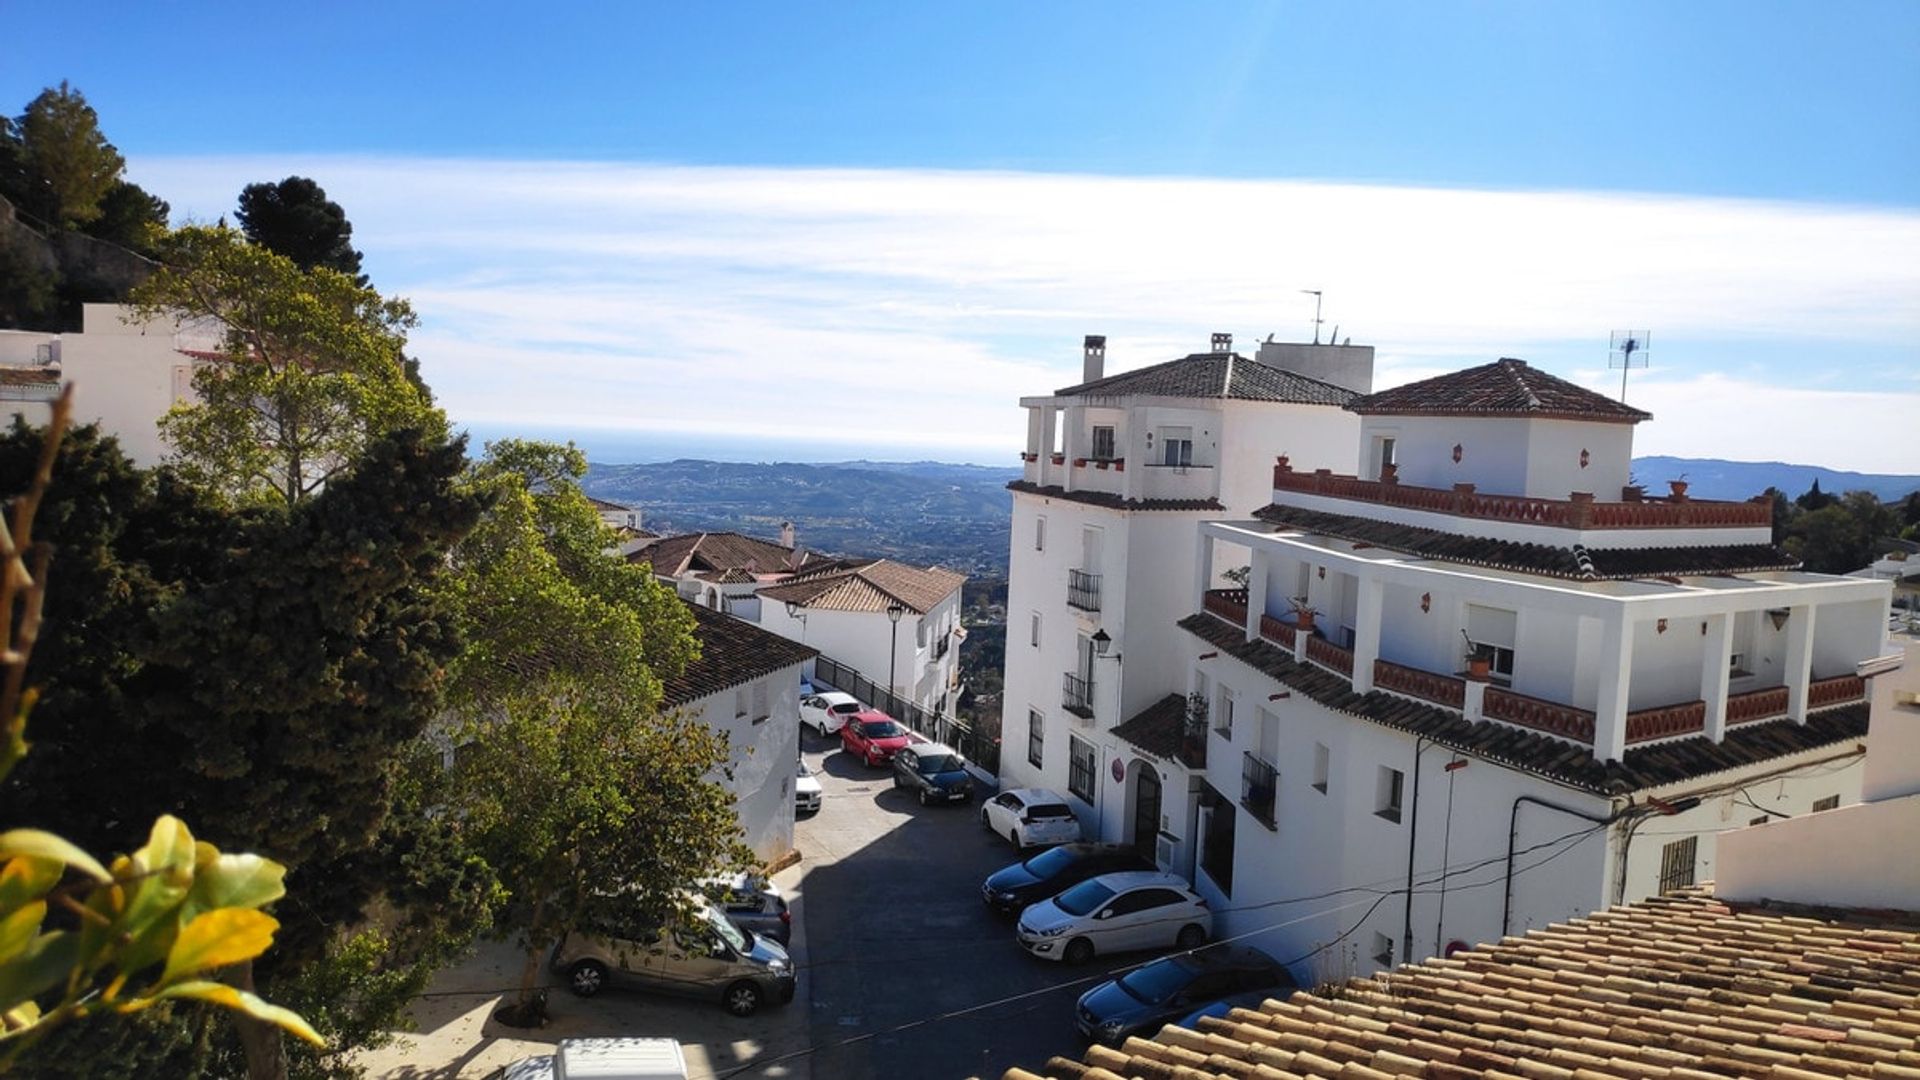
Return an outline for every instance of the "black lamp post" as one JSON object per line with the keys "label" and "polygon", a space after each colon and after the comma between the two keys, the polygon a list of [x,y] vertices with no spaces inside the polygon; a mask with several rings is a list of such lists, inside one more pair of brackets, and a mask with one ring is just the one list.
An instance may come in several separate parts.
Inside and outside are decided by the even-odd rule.
{"label": "black lamp post", "polygon": [[889,659],[889,694],[897,698],[895,678],[897,663],[897,641],[898,625],[906,610],[902,603],[895,601],[886,608],[886,612],[892,624]]}
{"label": "black lamp post", "polygon": [[806,616],[804,606],[797,601],[789,599],[785,601],[785,609],[790,618],[799,621],[802,627],[802,640],[803,644],[806,634]]}

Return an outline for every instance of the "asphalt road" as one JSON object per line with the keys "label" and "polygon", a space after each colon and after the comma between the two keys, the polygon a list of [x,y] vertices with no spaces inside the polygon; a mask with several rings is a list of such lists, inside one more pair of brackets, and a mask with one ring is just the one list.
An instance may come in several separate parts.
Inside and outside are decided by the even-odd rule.
{"label": "asphalt road", "polygon": [[921,807],[909,792],[893,790],[889,772],[842,758],[834,741],[803,734],[803,753],[820,777],[825,795],[820,813],[797,823],[796,843],[803,853],[798,887],[805,945],[801,1001],[808,1001],[812,1077],[949,1080],[976,1076],[994,1080],[1014,1064],[1036,1069],[1056,1054],[1077,1058],[1084,1050],[1071,1021],[1075,999],[1109,971],[1147,958],[1135,956],[1073,968],[1029,957],[1014,940],[1013,925],[992,915],[980,899],[980,884],[989,873],[1020,858],[1005,838],[988,835],[979,822],[979,794],[966,806]]}

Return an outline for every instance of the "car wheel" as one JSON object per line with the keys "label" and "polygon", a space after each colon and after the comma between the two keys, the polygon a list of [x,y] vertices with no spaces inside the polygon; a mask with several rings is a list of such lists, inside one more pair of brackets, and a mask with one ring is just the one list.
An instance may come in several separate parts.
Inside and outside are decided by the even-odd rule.
{"label": "car wheel", "polygon": [[1082,965],[1091,960],[1094,955],[1094,948],[1091,942],[1084,938],[1075,938],[1067,943],[1062,955],[1065,962],[1071,965]]}
{"label": "car wheel", "polygon": [[574,995],[581,997],[592,997],[602,989],[607,981],[608,971],[602,964],[591,960],[582,960],[573,965],[569,970],[568,979],[569,988]]}
{"label": "car wheel", "polygon": [[1176,947],[1185,950],[1189,950],[1197,948],[1206,942],[1207,936],[1205,929],[1196,924],[1187,924],[1180,929],[1175,941]]}
{"label": "car wheel", "polygon": [[981,823],[983,827],[991,831],[991,823],[989,814],[987,808],[983,806],[980,816]]}
{"label": "car wheel", "polygon": [[918,793],[918,798],[921,805],[925,806],[929,805],[929,793],[927,789],[921,789]]}
{"label": "car wheel", "polygon": [[1010,828],[1008,837],[1013,846],[1018,850],[1023,850],[1024,848],[1017,828]]}
{"label": "car wheel", "polygon": [[755,984],[742,980],[729,986],[724,995],[723,1002],[726,1011],[735,1016],[744,1017],[752,1015],[759,1007],[761,1000],[761,992]]}

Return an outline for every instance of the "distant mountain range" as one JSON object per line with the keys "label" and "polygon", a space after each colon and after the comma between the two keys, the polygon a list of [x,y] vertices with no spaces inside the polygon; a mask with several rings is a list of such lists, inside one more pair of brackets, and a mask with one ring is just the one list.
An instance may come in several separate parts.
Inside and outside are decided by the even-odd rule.
{"label": "distant mountain range", "polygon": [[1664,494],[1667,480],[1687,478],[1690,497],[1714,500],[1745,500],[1774,487],[1794,498],[1808,490],[1817,478],[1823,492],[1837,494],[1859,490],[1869,491],[1885,502],[1897,501],[1920,488],[1920,475],[1868,474],[1777,462],[1738,462],[1721,460],[1651,456],[1632,459],[1633,476],[1653,494]]}
{"label": "distant mountain range", "polygon": [[[783,521],[793,521],[802,546],[831,553],[890,557],[919,565],[942,565],[977,577],[1006,575],[1011,502],[1005,483],[1020,476],[1020,469],[933,462],[731,463],[685,459],[661,463],[592,465],[583,485],[590,494],[640,509],[645,526],[657,532],[734,531],[775,539]],[[1633,475],[1653,493],[1664,494],[1666,480],[1686,477],[1695,498],[1744,500],[1772,486],[1796,497],[1818,479],[1824,492],[1867,490],[1890,502],[1920,488],[1920,476],[1872,475],[1801,465],[1650,456],[1633,460]]]}
{"label": "distant mountain range", "polygon": [[696,460],[640,464],[593,464],[582,485],[590,494],[640,509],[644,526],[656,532],[736,531],[767,538],[778,537],[782,521],[794,522],[798,543],[810,549],[841,554],[890,557],[919,565],[937,564],[977,576],[1006,574],[1011,498],[1005,483],[1019,477],[1020,469],[930,462],[730,463]]}

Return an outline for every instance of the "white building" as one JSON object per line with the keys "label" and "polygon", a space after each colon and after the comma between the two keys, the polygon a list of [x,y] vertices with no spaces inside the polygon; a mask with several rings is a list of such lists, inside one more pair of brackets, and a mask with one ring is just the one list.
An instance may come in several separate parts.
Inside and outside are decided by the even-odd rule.
{"label": "white building", "polygon": [[800,761],[798,703],[803,670],[817,651],[763,630],[737,618],[691,604],[701,656],[665,685],[662,710],[685,710],[728,738],[729,764],[726,774],[717,777],[733,794],[745,842],[763,862],[772,862],[793,849],[796,762]]}
{"label": "white building", "polygon": [[780,583],[759,588],[758,624],[773,632],[805,643],[841,664],[855,669],[928,713],[951,716],[958,691],[958,652],[964,633],[959,622],[964,575],[937,567],[918,568],[884,559],[835,564],[798,572]]}
{"label": "white building", "polygon": [[800,569],[835,563],[796,546],[792,525],[784,525],[781,542],[777,543],[733,532],[708,532],[674,535],[651,541],[629,553],[629,562],[647,562],[655,576],[672,587],[684,599],[713,610],[729,612],[750,622],[759,622],[758,588],[785,579]]}
{"label": "white building", "polygon": [[[1103,801],[1096,773],[1110,759],[1108,731],[1184,682],[1185,634],[1175,622],[1192,609],[1191,578],[1198,551],[1198,524],[1266,503],[1274,458],[1285,453],[1307,465],[1352,468],[1359,421],[1340,407],[1371,386],[1372,348],[1266,344],[1255,359],[1235,354],[1228,335],[1214,335],[1211,351],[1109,376],[1104,373],[1105,338],[1085,338],[1082,382],[1049,395],[1020,400],[1028,415],[1024,477],[1010,486],[1013,492],[1001,760],[1002,786],[1042,786],[1076,795],[1086,817],[1120,813]],[[1141,844],[1151,848],[1154,829],[1146,829]]]}
{"label": "white building", "polygon": [[[81,332],[61,334],[0,330],[0,364],[14,371],[38,369],[74,386],[74,423],[98,422],[104,433],[116,436],[122,449],[138,466],[160,465],[169,453],[156,425],[177,402],[193,400],[192,378],[197,365],[217,357],[218,337],[210,331],[178,326],[169,320],[143,322],[132,319],[130,308],[114,304],[85,304]],[[45,375],[33,387],[46,397],[0,394],[0,399],[50,400],[57,391],[42,391]],[[43,415],[28,414],[29,420],[45,420]]]}
{"label": "white building", "polygon": [[[1858,797],[1868,677],[1884,668],[1886,583],[1803,573],[1771,543],[1768,505],[1650,498],[1628,487],[1632,427],[1647,415],[1511,360],[1345,401],[1354,476],[1303,459],[1293,439],[1251,515],[1208,514],[1184,563],[1166,555],[1150,570],[1186,592],[1175,605],[1127,606],[1125,648],[1106,611],[1042,642],[1065,651],[1105,630],[1121,660],[1091,663],[1131,679],[1117,715],[1096,695],[1090,717],[1045,726],[1045,742],[1063,733],[1079,763],[1069,778],[1094,833],[1140,845],[1214,901],[1220,934],[1253,934],[1276,955],[1304,954],[1336,938],[1356,944],[1355,968],[1367,971],[1579,915],[1711,876],[1716,834],[1760,816],[1801,814]],[[1017,508],[1012,598],[1034,593],[1020,578],[1038,569],[1043,591],[1065,584],[1056,568],[1025,559]],[[1221,588],[1220,569],[1244,567],[1245,587]],[[1056,776],[1049,744],[1037,780]],[[1008,696],[1016,693],[1010,642]]]}

